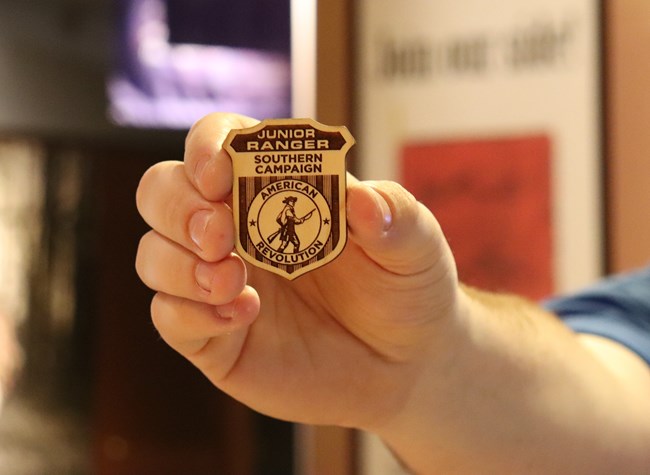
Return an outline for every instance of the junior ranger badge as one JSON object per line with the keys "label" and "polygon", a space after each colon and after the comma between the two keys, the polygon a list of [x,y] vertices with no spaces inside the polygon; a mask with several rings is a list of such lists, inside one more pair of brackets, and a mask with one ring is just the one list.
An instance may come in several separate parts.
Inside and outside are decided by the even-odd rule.
{"label": "junior ranger badge", "polygon": [[233,211],[236,233],[235,245],[238,253],[250,263],[291,280],[330,262],[342,252],[347,240],[346,205],[346,154],[355,141],[345,126],[327,126],[310,119],[268,119],[251,128],[232,130],[223,144],[232,159],[234,176],[233,187]]}

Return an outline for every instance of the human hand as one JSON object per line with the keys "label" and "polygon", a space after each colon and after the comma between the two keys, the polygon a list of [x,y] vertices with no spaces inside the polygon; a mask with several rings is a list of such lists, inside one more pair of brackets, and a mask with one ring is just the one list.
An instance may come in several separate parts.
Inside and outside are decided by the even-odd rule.
{"label": "human hand", "polygon": [[15,382],[16,375],[22,363],[22,353],[18,341],[15,328],[13,322],[5,315],[0,312],[0,406],[1,408],[4,396],[12,390]]}
{"label": "human hand", "polygon": [[452,348],[459,298],[455,266],[442,232],[431,213],[399,185],[389,182],[361,183],[349,175],[347,188],[349,241],[343,253],[331,264],[291,281],[244,263],[234,252],[234,225],[229,204],[232,186],[232,161],[221,145],[230,129],[254,126],[255,120],[231,114],[213,114],[199,121],[188,134],[184,162],[165,162],[155,165],[143,176],[137,192],[138,211],[153,229],[141,239],[135,266],[143,282],[157,292],[150,307],[154,324],[166,342],[198,367],[215,385],[252,408],[272,416],[299,422],[340,425],[371,430],[385,423],[408,402],[412,389],[423,376],[423,366],[445,365],[446,348]]}

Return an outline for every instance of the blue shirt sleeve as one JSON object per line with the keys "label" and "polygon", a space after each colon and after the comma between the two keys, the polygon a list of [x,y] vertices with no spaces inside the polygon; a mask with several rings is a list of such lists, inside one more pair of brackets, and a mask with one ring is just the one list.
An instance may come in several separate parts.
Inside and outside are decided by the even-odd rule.
{"label": "blue shirt sleeve", "polygon": [[556,298],[543,302],[544,307],[556,314],[571,328],[576,332],[593,334],[611,339],[627,347],[641,357],[650,365],[650,268],[612,277],[576,294]]}

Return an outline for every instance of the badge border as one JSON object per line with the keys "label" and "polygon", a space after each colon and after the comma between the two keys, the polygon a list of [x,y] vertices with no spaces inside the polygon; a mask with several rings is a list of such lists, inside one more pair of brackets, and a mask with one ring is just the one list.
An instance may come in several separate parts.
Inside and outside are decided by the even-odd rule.
{"label": "badge border", "polygon": [[[266,119],[251,127],[230,130],[223,143],[223,147],[228,153],[233,161],[233,217],[235,228],[235,247],[240,257],[252,265],[273,273],[291,281],[301,276],[325,266],[340,256],[347,245],[348,237],[346,205],[347,197],[347,154],[356,142],[346,126],[332,126],[324,124],[310,118],[292,118],[290,119]],[[290,273],[283,268],[283,263],[276,266],[271,265],[257,259],[246,250],[240,238],[241,227],[240,206],[241,192],[239,182],[239,178],[254,179],[255,175],[248,177],[236,174],[235,157],[241,153],[235,151],[230,144],[237,135],[246,134],[253,134],[268,126],[279,125],[289,126],[294,125],[308,125],[318,130],[326,132],[335,132],[341,134],[345,141],[340,150],[330,152],[341,153],[342,168],[343,174],[336,174],[339,178],[339,202],[338,209],[340,235],[338,243],[327,255],[313,263],[302,266]],[[278,179],[289,179],[302,181],[299,175],[283,175],[275,174],[268,177],[278,177]],[[314,176],[334,175],[331,173],[322,173]],[[246,231],[247,240],[250,240],[250,234]],[[248,210],[243,210],[244,215],[248,216]],[[331,240],[331,230],[327,239]],[[321,195],[323,190],[318,190]],[[332,209],[331,214],[336,210]]]}

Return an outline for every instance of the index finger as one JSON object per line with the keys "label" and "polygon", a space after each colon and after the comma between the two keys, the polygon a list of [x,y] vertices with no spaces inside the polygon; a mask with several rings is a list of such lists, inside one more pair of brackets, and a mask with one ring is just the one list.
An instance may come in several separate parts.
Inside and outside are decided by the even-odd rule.
{"label": "index finger", "polygon": [[195,123],[190,130],[186,139],[184,160],[186,172],[189,180],[205,199],[212,201],[224,201],[232,191],[232,163],[229,155],[222,147],[223,142],[231,129],[247,128],[256,125],[259,121],[239,114],[223,113],[214,113],[206,116]]}

